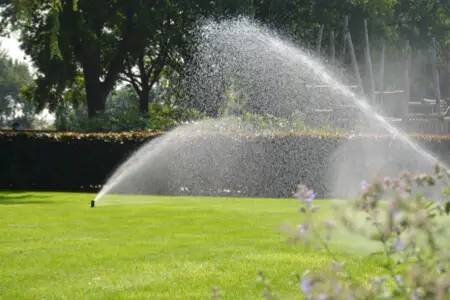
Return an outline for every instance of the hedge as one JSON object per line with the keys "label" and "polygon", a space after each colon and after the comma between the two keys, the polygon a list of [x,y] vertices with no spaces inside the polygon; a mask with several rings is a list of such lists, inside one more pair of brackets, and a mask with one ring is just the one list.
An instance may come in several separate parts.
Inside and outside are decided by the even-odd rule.
{"label": "hedge", "polygon": [[[322,196],[328,196],[336,191],[336,183],[364,176],[364,168],[356,165],[358,160],[371,164],[372,158],[377,165],[390,157],[394,166],[402,168],[414,167],[422,163],[420,156],[412,155],[411,149],[398,139],[383,135],[347,136],[337,134],[291,133],[268,135],[247,134],[230,132],[203,136],[186,137],[182,142],[172,142],[175,146],[164,151],[154,165],[145,166],[143,175],[134,174],[129,180],[130,184],[117,192],[131,193],[138,192],[157,194],[181,194],[181,187],[189,187],[189,194],[218,195],[226,189],[235,195],[257,197],[290,197],[297,183],[307,184]],[[122,162],[147,141],[166,136],[163,132],[149,133],[141,132],[85,134],[75,133],[46,133],[2,132],[0,136],[0,189],[74,191],[96,191]],[[450,136],[415,135],[410,137],[439,157],[442,161],[447,162],[450,143]],[[348,160],[348,170],[342,170],[335,165]],[[340,191],[345,193],[348,188],[344,186]],[[145,183],[141,178],[149,178]],[[362,154],[369,155],[365,159]],[[330,170],[337,171],[330,174]]]}

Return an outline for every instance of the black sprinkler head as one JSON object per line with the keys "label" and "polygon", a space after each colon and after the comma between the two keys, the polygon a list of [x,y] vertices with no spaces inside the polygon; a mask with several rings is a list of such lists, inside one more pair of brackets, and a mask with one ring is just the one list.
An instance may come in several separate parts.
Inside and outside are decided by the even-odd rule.
{"label": "black sprinkler head", "polygon": [[89,207],[94,208],[95,206],[95,200],[91,200],[91,206]]}

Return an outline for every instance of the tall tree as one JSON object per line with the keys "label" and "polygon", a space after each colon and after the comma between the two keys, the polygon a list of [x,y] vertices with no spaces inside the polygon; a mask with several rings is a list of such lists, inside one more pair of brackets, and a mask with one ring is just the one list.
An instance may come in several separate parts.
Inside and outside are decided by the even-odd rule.
{"label": "tall tree", "polygon": [[7,122],[11,122],[19,117],[26,123],[28,123],[23,125],[29,125],[34,114],[34,112],[31,105],[25,101],[25,99],[21,97],[21,89],[32,82],[32,78],[27,64],[16,61],[9,57],[5,52],[1,51],[0,54],[0,126],[8,126]]}
{"label": "tall tree", "polygon": [[[58,95],[71,86],[79,73],[83,75],[86,93],[86,100],[89,116],[94,117],[100,112],[104,111],[106,98],[116,83],[119,73],[123,70],[125,56],[137,46],[142,31],[139,26],[139,15],[140,1],[126,0],[121,1],[93,0],[87,1],[61,0],[58,7],[58,15],[52,9],[55,0],[29,1],[27,10],[31,10],[32,17],[28,22],[20,19],[21,15],[15,9],[14,2],[2,3],[4,21],[11,21],[20,20],[22,46],[26,53],[30,55],[38,71],[36,100],[41,103],[50,102],[51,107],[55,107],[57,102],[61,100]],[[57,56],[55,56],[54,33],[57,29]]]}
{"label": "tall tree", "polygon": [[[88,111],[89,116],[93,117],[104,111],[107,97],[116,84],[120,74],[125,71],[125,58],[130,57],[134,59],[144,52],[147,45],[152,36],[159,34],[160,26],[160,15],[169,3],[177,3],[175,8],[178,13],[186,11],[191,14],[195,14],[211,4],[207,1],[182,1],[178,2],[166,1],[122,0],[52,0],[34,1],[25,1],[28,6],[24,9],[25,13],[15,5],[16,1],[0,3],[3,24],[12,24],[22,32],[21,39],[24,50],[32,59],[38,70],[38,75],[35,99],[41,104],[49,102],[50,106],[54,108],[61,99],[59,95],[71,86],[78,74],[82,74],[85,86]],[[171,18],[168,22],[173,22],[177,19]],[[53,44],[56,36],[57,47]],[[196,18],[190,17],[191,21]]]}
{"label": "tall tree", "polygon": [[150,92],[153,87],[158,81],[163,73],[167,71],[170,65],[174,66],[180,62],[180,54],[178,51],[181,44],[186,42],[186,38],[193,25],[189,19],[189,12],[185,11],[168,2],[164,2],[165,4],[153,18],[153,28],[154,34],[147,36],[147,39],[139,50],[136,55],[131,54],[127,56],[125,64],[125,69],[121,78],[123,80],[131,85],[139,97],[139,109],[142,115],[148,117],[148,108],[150,101]]}
{"label": "tall tree", "polygon": [[[214,9],[216,3],[205,0],[170,1],[166,0],[155,1],[145,0],[45,0],[41,1],[23,0],[0,3],[3,24],[11,25],[22,30],[22,45],[26,53],[31,56],[38,69],[40,75],[36,81],[36,101],[40,103],[49,103],[52,108],[61,100],[60,94],[70,88],[78,74],[82,74],[85,83],[86,99],[89,116],[93,117],[104,111],[107,97],[123,73],[130,75],[128,65],[138,66],[139,76],[132,75],[134,83],[140,81],[141,108],[145,112],[147,90],[156,82],[168,59],[172,59],[176,43],[187,40],[190,32],[196,25],[198,17],[210,14]],[[21,6],[16,3],[28,4]]]}

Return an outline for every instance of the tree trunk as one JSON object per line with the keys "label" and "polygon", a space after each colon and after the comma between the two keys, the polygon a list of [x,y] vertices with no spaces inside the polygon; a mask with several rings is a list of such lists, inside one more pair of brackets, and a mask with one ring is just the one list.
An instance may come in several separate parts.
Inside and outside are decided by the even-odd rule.
{"label": "tree trunk", "polygon": [[95,52],[83,61],[83,72],[85,84],[86,99],[88,110],[88,117],[91,119],[99,115],[100,114],[104,113],[106,101],[109,91],[108,87],[100,80],[101,71],[100,70],[100,54]]}
{"label": "tree trunk", "polygon": [[[85,82],[86,100],[88,108],[88,114],[89,118],[94,118],[105,111],[106,99],[117,80],[119,75],[124,69],[124,60],[126,55],[136,44],[138,32],[134,28],[132,11],[127,11],[127,28],[123,35],[123,39],[117,44],[117,50],[113,59],[108,62],[106,74],[102,72],[102,67],[101,46],[97,43],[92,42],[87,45],[83,45],[82,39],[76,35],[72,36],[72,41],[77,59],[81,62],[83,70],[83,74]],[[96,37],[100,36],[101,32],[97,32]],[[102,82],[101,77],[105,77]]]}
{"label": "tree trunk", "polygon": [[150,88],[145,84],[144,84],[142,89],[139,93],[139,106],[140,112],[142,115],[142,116],[147,118],[149,115],[149,104],[150,96],[149,98]]}
{"label": "tree trunk", "polygon": [[91,119],[103,113],[104,113],[107,96],[108,94],[103,85],[98,79],[97,81],[91,80],[87,81],[85,77],[86,83],[85,81],[86,99],[88,110],[88,117]]}
{"label": "tree trunk", "polygon": [[88,109],[88,116],[90,119],[95,117],[100,114],[104,113],[105,109],[106,99],[109,91],[107,90],[105,86],[100,80],[100,74],[97,70],[96,65],[87,63],[88,64],[84,64],[83,72],[85,83],[86,100]]}

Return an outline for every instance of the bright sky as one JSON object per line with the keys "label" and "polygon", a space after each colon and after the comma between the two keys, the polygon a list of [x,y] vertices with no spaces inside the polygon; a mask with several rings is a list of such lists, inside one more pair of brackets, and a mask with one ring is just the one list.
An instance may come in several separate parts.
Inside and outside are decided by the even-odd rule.
{"label": "bright sky", "polygon": [[17,38],[17,34],[14,35],[16,36],[11,36],[10,38],[6,38],[0,37],[0,43],[1,48],[7,51],[7,52],[11,57],[20,61],[30,62],[31,61],[27,58],[26,58],[25,54],[20,48],[19,42],[18,42]]}
{"label": "bright sky", "polygon": [[[11,38],[6,38],[0,37],[0,47],[6,51],[13,59],[17,59],[19,61],[26,62],[30,64],[30,60],[20,48],[19,43],[17,39],[17,34],[14,36],[9,37]],[[38,116],[39,119],[44,120],[49,124],[51,124],[54,122],[55,118],[54,114],[49,113],[48,109],[44,109]],[[30,71],[33,72],[33,70],[30,65]],[[20,117],[21,112],[17,113]]]}

